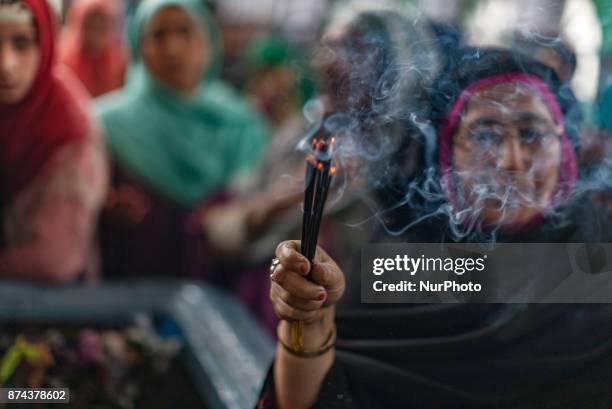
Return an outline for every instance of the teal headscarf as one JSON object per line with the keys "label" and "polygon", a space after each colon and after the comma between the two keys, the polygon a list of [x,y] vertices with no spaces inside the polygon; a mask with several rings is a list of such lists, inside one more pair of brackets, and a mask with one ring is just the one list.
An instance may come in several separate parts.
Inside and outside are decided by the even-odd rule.
{"label": "teal headscarf", "polygon": [[605,89],[600,98],[598,106],[599,116],[599,125],[601,129],[607,132],[612,131],[612,84]]}
{"label": "teal headscarf", "polygon": [[[264,153],[267,141],[267,130],[250,106],[231,88],[216,78],[220,64],[218,33],[201,0],[145,0],[139,5],[130,28],[129,37],[133,59],[125,89],[97,100],[96,109],[106,132],[108,144],[113,158],[161,194],[186,207],[192,206],[223,186],[235,174],[255,164]],[[180,7],[199,23],[208,33],[208,39],[212,46],[210,64],[203,74],[201,84],[196,92],[188,97],[166,86],[155,80],[143,61],[140,52],[140,39],[147,24],[159,10],[170,6]]]}

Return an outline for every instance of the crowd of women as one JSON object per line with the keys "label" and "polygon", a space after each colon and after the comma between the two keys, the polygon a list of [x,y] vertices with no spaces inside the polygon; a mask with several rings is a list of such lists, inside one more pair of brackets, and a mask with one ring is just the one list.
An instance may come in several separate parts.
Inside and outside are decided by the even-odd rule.
{"label": "crowd of women", "polygon": [[[508,49],[468,47],[453,27],[420,19],[411,8],[390,2],[340,2],[329,14],[310,65],[289,45],[272,35],[256,39],[243,54],[250,76],[243,81],[247,99],[220,77],[222,56],[220,32],[203,0],[144,0],[127,20],[120,1],[74,0],[61,32],[56,13],[46,0],[0,0],[0,278],[63,282],[76,280],[173,277],[208,281],[234,290],[278,336],[277,355],[262,391],[259,407],[475,408],[479,407],[596,408],[612,400],[608,381],[612,368],[611,306],[602,304],[502,305],[465,304],[368,307],[360,303],[359,252],[365,242],[608,242],[612,236],[610,146],[603,131],[583,128],[581,108],[570,86],[577,58],[563,42],[533,42],[520,38]],[[305,155],[295,148],[313,124],[338,134],[338,172],[314,263],[299,255],[299,234]],[[304,320],[304,348],[292,346],[290,321]],[[270,272],[267,265],[276,248],[277,263]]]}
{"label": "crowd of women", "polygon": [[[123,46],[124,9],[120,1],[79,0],[70,7],[61,32],[55,10],[45,1],[3,1],[0,5],[1,39],[1,169],[2,249],[0,253],[0,276],[5,279],[23,279],[58,282],[118,277],[174,277],[217,280],[227,286],[237,286],[235,270],[245,269],[245,263],[230,263],[231,257],[213,248],[204,231],[206,212],[216,204],[231,202],[239,191],[241,177],[246,179],[266,152],[270,131],[265,120],[245,98],[218,77],[221,64],[219,33],[203,2],[196,1],[144,1],[130,21],[127,46]],[[267,290],[264,285],[244,297],[258,303]]]}

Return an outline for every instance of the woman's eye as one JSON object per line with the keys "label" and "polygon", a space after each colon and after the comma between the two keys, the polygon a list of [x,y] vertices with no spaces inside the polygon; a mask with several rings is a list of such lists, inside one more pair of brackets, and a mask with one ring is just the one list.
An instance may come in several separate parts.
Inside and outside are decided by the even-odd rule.
{"label": "woman's eye", "polygon": [[189,26],[180,26],[177,31],[182,35],[186,36],[190,35],[192,30],[191,29]]}
{"label": "woman's eye", "polygon": [[13,39],[13,43],[16,50],[21,51],[25,51],[29,49],[33,44],[34,43],[33,39],[30,38],[25,36],[18,36]]}
{"label": "woman's eye", "polygon": [[164,30],[153,30],[150,35],[153,40],[159,42],[164,40],[166,33]]}
{"label": "woman's eye", "polygon": [[521,132],[521,140],[523,143],[530,144],[538,141],[542,139],[544,135],[543,134],[542,132],[537,129],[532,128],[528,128],[526,129],[522,129]]}
{"label": "woman's eye", "polygon": [[501,134],[493,130],[478,130],[471,133],[471,138],[475,141],[481,143],[493,143],[498,142],[501,138]]}

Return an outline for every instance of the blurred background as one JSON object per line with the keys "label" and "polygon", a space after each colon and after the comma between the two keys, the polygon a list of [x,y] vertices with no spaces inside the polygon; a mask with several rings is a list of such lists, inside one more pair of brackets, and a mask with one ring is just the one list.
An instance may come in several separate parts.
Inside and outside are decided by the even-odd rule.
{"label": "blurred background", "polygon": [[[429,0],[415,1],[403,0],[404,3],[417,7],[425,18],[453,25],[461,32],[467,44],[487,46],[493,45],[508,46],[516,32],[536,36],[560,36],[576,54],[577,60],[576,73],[572,81],[577,95],[584,101],[593,101],[603,87],[609,84],[609,60],[612,48],[610,13],[612,13],[610,2],[603,0],[521,0],[517,1],[493,0]],[[226,78],[231,79],[232,70],[239,71],[235,60],[254,37],[269,33],[292,42],[307,54],[316,45],[317,37],[329,11],[337,0],[316,0],[305,2],[294,0],[283,1],[267,0],[228,0],[216,1],[210,0],[205,3],[212,11],[222,31],[225,64],[224,71]],[[74,0],[54,0],[65,16]],[[139,2],[127,0],[125,4],[128,18]],[[234,78],[235,85],[240,85],[240,78]]]}

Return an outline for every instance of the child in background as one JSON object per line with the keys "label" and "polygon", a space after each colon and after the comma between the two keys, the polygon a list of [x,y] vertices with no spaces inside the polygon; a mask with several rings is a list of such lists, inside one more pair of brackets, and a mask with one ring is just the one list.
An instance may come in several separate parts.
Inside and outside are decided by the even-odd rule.
{"label": "child in background", "polygon": [[1,0],[0,5],[0,44],[3,51],[0,60],[0,279],[27,279],[51,281],[68,281],[85,271],[91,258],[97,213],[104,197],[107,178],[107,166],[98,128],[87,113],[88,99],[86,92],[69,72],[54,64],[56,23],[52,10],[45,0]]}
{"label": "child in background", "polygon": [[69,9],[65,27],[60,40],[60,61],[68,66],[82,82],[92,96],[96,97],[119,88],[123,85],[127,58],[122,42],[123,24],[123,10],[121,2],[117,0],[76,0]]}

